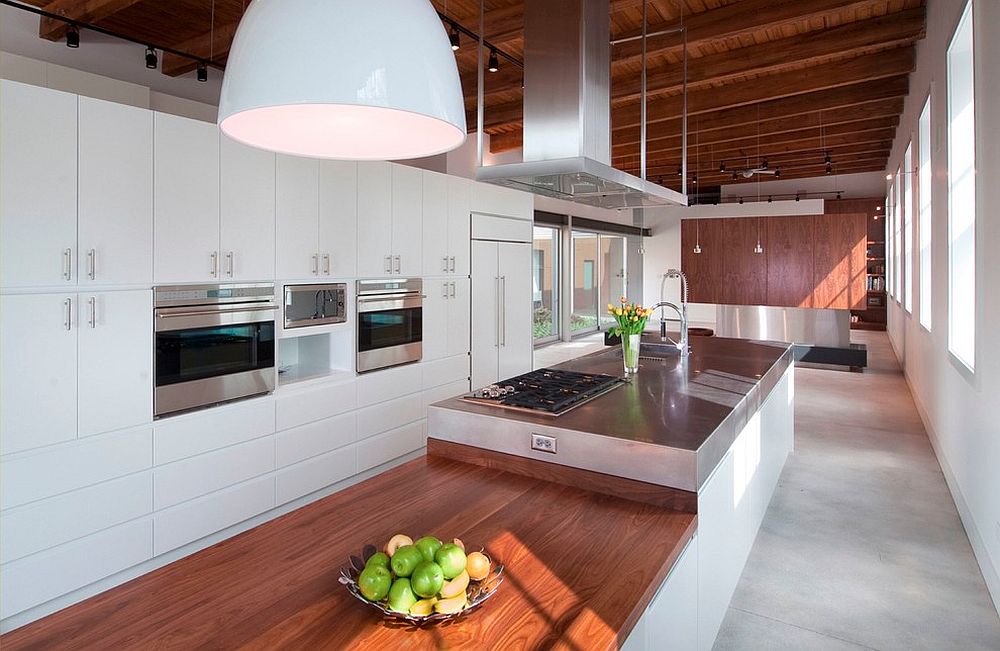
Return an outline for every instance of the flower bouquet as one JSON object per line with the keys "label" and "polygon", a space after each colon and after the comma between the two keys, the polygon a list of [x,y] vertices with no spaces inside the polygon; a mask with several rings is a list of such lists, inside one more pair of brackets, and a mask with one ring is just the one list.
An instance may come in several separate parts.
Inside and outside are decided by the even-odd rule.
{"label": "flower bouquet", "polygon": [[608,305],[608,313],[615,318],[618,325],[608,330],[610,333],[620,337],[621,341],[625,372],[626,376],[637,373],[639,364],[640,336],[644,329],[649,315],[651,311],[636,303],[629,303],[627,297],[623,296],[620,299],[620,306]]}

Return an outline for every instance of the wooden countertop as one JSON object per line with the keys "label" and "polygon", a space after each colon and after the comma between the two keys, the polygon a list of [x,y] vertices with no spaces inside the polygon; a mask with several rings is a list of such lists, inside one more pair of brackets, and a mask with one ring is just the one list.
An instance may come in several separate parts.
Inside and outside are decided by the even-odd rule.
{"label": "wooden countertop", "polygon": [[[419,458],[0,637],[3,651],[22,649],[146,648],[453,649],[613,648],[623,643],[696,528],[695,514],[430,455]],[[422,629],[387,627],[376,610],[357,602],[338,581],[339,568],[366,543],[382,544],[399,531],[414,537],[431,533],[443,539],[462,538],[470,548],[482,547],[506,565],[506,579],[492,599],[453,624]]]}

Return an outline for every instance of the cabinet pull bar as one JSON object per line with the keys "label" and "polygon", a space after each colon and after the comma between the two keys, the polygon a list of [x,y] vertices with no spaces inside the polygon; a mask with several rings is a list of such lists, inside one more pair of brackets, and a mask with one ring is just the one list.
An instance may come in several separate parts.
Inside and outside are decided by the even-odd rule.
{"label": "cabinet pull bar", "polygon": [[91,296],[88,300],[89,310],[89,316],[88,323],[91,328],[96,328],[96,297]]}
{"label": "cabinet pull bar", "polygon": [[91,280],[95,280],[96,276],[96,249],[92,248],[88,251],[88,275]]}
{"label": "cabinet pull bar", "polygon": [[210,271],[210,275],[213,277],[217,277],[218,273],[218,253],[213,251],[210,255],[211,266]]}
{"label": "cabinet pull bar", "polygon": [[66,248],[63,252],[63,265],[64,263],[63,275],[64,279],[68,281],[72,279],[72,248]]}
{"label": "cabinet pull bar", "polygon": [[450,270],[451,272],[455,272],[455,256],[451,256],[450,259]]}
{"label": "cabinet pull bar", "polygon": [[501,332],[501,346],[505,348],[506,340],[506,317],[505,313],[506,309],[506,295],[505,297],[506,283],[505,276],[500,276],[501,286],[500,294],[501,306],[500,314]]}
{"label": "cabinet pull bar", "polygon": [[331,271],[331,254],[326,253],[323,254],[324,266],[324,275],[330,275]]}
{"label": "cabinet pull bar", "polygon": [[319,271],[319,254],[312,254],[312,260],[313,264],[312,267],[312,271],[313,275],[318,275]]}
{"label": "cabinet pull bar", "polygon": [[72,328],[72,299],[68,298],[64,300],[64,328],[69,332]]}
{"label": "cabinet pull bar", "polygon": [[457,283],[454,282],[450,283],[451,287],[451,291],[450,296],[453,298],[457,297],[456,296],[456,284]]}
{"label": "cabinet pull bar", "polygon": [[448,298],[449,293],[448,292],[448,283],[442,283],[442,289],[443,291],[442,295],[444,298]]}
{"label": "cabinet pull bar", "polygon": [[449,258],[446,256],[442,258],[443,260],[443,266],[442,270],[446,272],[449,270]]}
{"label": "cabinet pull bar", "polygon": [[501,313],[500,302],[500,279],[498,275],[495,280],[496,299],[495,297],[496,319],[495,347],[500,348]]}
{"label": "cabinet pull bar", "polygon": [[231,278],[234,274],[234,252],[230,251],[226,253],[227,261],[227,276]]}
{"label": "cabinet pull bar", "polygon": [[392,256],[390,255],[385,257],[386,264],[385,269],[386,273],[392,273]]}
{"label": "cabinet pull bar", "polygon": [[400,255],[396,255],[395,257],[394,255],[395,267],[395,273],[401,273],[401,257]]}

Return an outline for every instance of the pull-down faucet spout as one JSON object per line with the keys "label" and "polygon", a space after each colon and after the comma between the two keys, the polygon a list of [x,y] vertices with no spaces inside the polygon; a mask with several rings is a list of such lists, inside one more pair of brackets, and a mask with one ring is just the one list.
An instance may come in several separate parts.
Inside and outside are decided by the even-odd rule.
{"label": "pull-down faucet spout", "polygon": [[[688,287],[686,277],[683,272],[677,269],[668,269],[664,274],[661,281],[660,301],[652,309],[660,308],[660,339],[665,342],[669,340],[666,333],[666,326],[667,320],[663,312],[663,308],[668,307],[676,311],[680,321],[680,342],[670,341],[678,347],[682,356],[687,356],[689,352],[687,312],[688,294]],[[680,306],[670,302],[663,300],[665,283],[669,278],[681,278],[681,295]]]}

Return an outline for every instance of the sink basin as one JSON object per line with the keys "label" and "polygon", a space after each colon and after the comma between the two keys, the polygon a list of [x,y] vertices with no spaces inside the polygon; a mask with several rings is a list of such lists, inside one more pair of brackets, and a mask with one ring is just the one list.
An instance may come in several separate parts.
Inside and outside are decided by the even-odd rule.
{"label": "sink basin", "polygon": [[668,343],[662,343],[658,342],[654,343],[642,340],[639,353],[640,358],[646,357],[659,358],[670,358],[679,356],[680,350],[672,344]]}

